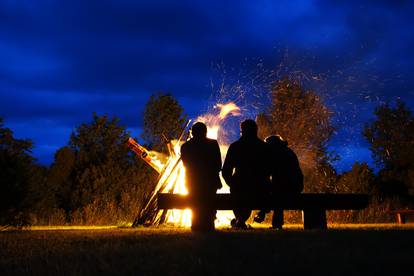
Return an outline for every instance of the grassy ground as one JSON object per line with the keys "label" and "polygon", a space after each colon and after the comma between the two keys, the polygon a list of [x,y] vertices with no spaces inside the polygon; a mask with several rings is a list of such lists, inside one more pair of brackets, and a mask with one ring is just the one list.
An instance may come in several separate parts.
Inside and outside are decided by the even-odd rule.
{"label": "grassy ground", "polygon": [[48,228],[33,230],[0,232],[0,275],[20,275],[24,274],[47,275],[87,275],[96,274],[117,275],[121,274],[140,275],[188,275],[192,274],[213,275],[247,275],[301,273],[308,275],[376,275],[395,274],[412,275],[414,259],[414,224],[409,224],[401,227],[391,224],[385,225],[331,225],[328,231],[304,231],[293,225],[282,231],[275,231],[262,228],[246,231],[232,231],[224,228],[212,234],[195,234],[186,229],[168,228],[116,229],[83,228],[60,230]]}

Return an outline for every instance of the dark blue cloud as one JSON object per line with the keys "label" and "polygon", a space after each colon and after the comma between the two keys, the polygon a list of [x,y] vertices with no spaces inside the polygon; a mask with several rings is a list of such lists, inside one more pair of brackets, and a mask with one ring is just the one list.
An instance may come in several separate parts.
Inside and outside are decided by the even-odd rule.
{"label": "dark blue cloud", "polygon": [[[18,136],[32,138],[36,145],[35,154],[42,163],[50,163],[55,149],[67,142],[70,132],[82,122],[90,120],[92,112],[119,116],[136,137],[140,133],[142,109],[150,94],[157,91],[169,91],[177,97],[192,118],[203,112],[218,98],[210,95],[217,92],[223,83],[227,88],[242,86],[248,100],[258,101],[258,95],[262,97],[269,81],[286,74],[301,78],[306,87],[318,91],[336,114],[334,120],[338,130],[331,143],[344,159],[335,166],[348,169],[353,160],[370,160],[366,144],[361,135],[364,122],[371,120],[374,107],[384,101],[391,101],[398,97],[406,101],[410,107],[414,107],[414,56],[411,52],[414,46],[413,5],[411,1],[253,1],[213,1],[205,2],[183,1],[178,2],[162,1],[52,1],[39,1],[1,1],[0,6],[0,114]],[[252,114],[261,108],[256,105],[245,111]]]}

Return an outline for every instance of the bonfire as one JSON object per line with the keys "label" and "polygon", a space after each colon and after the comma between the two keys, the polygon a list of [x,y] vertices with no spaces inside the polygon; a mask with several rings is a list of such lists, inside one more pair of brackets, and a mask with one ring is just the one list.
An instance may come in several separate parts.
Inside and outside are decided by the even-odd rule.
{"label": "bonfire", "polygon": [[[134,221],[133,226],[144,225],[157,225],[166,223],[181,227],[189,227],[191,224],[191,209],[181,210],[157,210],[157,193],[170,193],[186,195],[188,192],[186,188],[185,177],[185,169],[181,160],[180,153],[181,146],[188,138],[189,121],[178,139],[169,142],[167,145],[169,152],[168,158],[164,161],[160,158],[161,154],[157,152],[148,150],[139,144],[133,139],[129,137],[128,146],[148,164],[158,172],[159,176],[155,188],[143,208]],[[230,116],[240,116],[240,109],[233,101],[225,104],[217,104],[211,112],[198,117],[195,121],[206,123],[208,129],[207,138],[218,139],[219,132],[223,132],[222,126],[225,120]],[[215,226],[229,225],[232,218],[234,218],[232,211],[218,211],[215,222]],[[229,188],[222,179],[223,188],[218,191],[218,193],[230,193]],[[223,160],[228,148],[228,144],[220,145]]]}

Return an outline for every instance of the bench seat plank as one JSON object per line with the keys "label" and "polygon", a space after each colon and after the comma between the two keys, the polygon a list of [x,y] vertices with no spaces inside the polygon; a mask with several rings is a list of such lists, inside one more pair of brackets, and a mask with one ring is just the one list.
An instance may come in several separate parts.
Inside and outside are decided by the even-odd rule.
{"label": "bench seat plank", "polygon": [[[218,210],[231,210],[237,207],[241,207],[255,210],[279,208],[285,210],[354,210],[358,210],[366,208],[368,204],[368,196],[364,194],[318,194],[304,193],[293,196],[287,196],[271,198],[249,198],[246,200],[236,200],[229,194],[216,194],[214,199],[212,201],[212,206]],[[158,193],[158,209],[184,209],[191,208],[193,205],[190,198],[186,196],[178,194],[172,194]]]}

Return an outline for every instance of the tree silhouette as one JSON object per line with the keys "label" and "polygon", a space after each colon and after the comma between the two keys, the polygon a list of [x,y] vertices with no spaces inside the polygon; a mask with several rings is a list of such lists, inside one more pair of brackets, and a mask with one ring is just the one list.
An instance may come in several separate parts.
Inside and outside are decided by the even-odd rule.
{"label": "tree silhouette", "polygon": [[47,182],[47,190],[51,193],[49,203],[49,208],[59,208],[69,212],[71,205],[71,194],[73,182],[73,176],[75,172],[75,160],[76,156],[74,151],[68,146],[64,146],[56,151],[53,164],[52,164],[48,173]]}
{"label": "tree silhouette", "polygon": [[33,223],[47,223],[56,221],[56,217],[60,223],[70,222],[76,224],[114,224],[131,222],[139,211],[147,195],[151,190],[157,176],[140,158],[135,156],[128,148],[125,143],[129,135],[125,128],[119,124],[119,119],[115,117],[101,116],[94,114],[91,122],[84,123],[77,127],[70,137],[69,145],[61,148],[55,153],[55,160],[48,171],[43,171],[39,168],[29,188],[30,194],[29,201],[31,208],[30,212],[36,219]]}
{"label": "tree silhouette", "polygon": [[173,139],[177,139],[181,133],[187,120],[187,117],[184,113],[183,109],[175,98],[171,94],[157,93],[159,94],[151,95],[145,107],[143,118],[143,124],[144,124],[142,137],[149,145],[152,149],[163,152],[166,152],[165,142]]}
{"label": "tree silhouette", "polygon": [[92,122],[80,125],[72,134],[70,140],[70,148],[75,154],[73,179],[71,184],[73,185],[71,199],[72,209],[80,208],[99,200],[113,201],[119,203],[123,192],[127,191],[137,185],[146,185],[154,179],[149,168],[126,147],[125,142],[130,135],[123,126],[119,125],[119,119],[115,117],[101,116],[94,114]]}
{"label": "tree silhouette", "polygon": [[371,193],[374,188],[375,180],[375,176],[373,172],[369,167],[367,163],[361,163],[355,162],[353,165],[351,170],[346,172],[341,175],[336,186],[337,192],[348,193],[363,193],[367,194]]}
{"label": "tree silhouette", "polygon": [[378,107],[375,111],[376,120],[366,124],[363,133],[370,145],[371,152],[375,162],[381,169],[379,173],[382,182],[383,188],[391,193],[406,193],[408,188],[410,193],[414,193],[414,162],[414,118],[411,112],[402,101],[397,101],[395,108],[388,104],[384,104]]}
{"label": "tree silhouette", "polygon": [[332,112],[326,106],[321,98],[314,91],[305,91],[299,82],[287,78],[283,78],[273,84],[271,92],[271,104],[266,113],[260,114],[257,118],[257,122],[259,126],[259,136],[262,138],[272,134],[278,134],[288,141],[289,145],[295,152],[298,156],[305,176],[305,190],[310,191],[330,191],[334,189],[336,178],[336,173],[329,161],[334,160],[327,150],[327,143],[332,135],[334,129],[331,123]]}
{"label": "tree silhouette", "polygon": [[[24,140],[15,138],[11,129],[5,127],[2,117],[0,120],[0,215],[0,222],[3,221],[8,220],[24,207],[23,204],[27,191],[31,176],[33,163],[34,159],[31,155],[32,143],[30,140]],[[9,213],[6,216],[5,212]]]}

